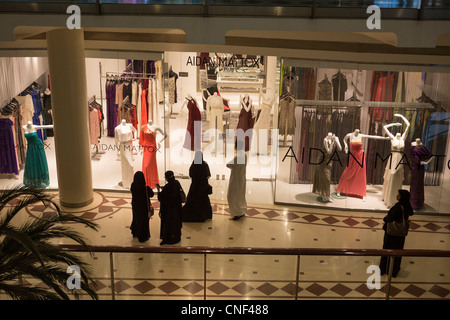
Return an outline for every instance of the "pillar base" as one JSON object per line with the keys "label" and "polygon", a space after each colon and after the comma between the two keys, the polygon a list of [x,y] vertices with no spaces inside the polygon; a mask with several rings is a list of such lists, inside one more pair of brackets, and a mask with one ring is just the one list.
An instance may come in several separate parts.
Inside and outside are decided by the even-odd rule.
{"label": "pillar base", "polygon": [[60,201],[60,205],[63,207],[72,208],[80,208],[88,205],[92,203],[94,199],[92,197],[91,199],[82,203],[66,203],[62,201]]}

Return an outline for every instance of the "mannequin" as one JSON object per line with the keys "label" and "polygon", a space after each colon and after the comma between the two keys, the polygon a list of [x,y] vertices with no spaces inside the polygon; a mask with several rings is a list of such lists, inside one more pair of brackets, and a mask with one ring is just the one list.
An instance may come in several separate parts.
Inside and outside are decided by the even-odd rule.
{"label": "mannequin", "polygon": [[382,193],[382,199],[387,207],[392,207],[397,201],[396,197],[399,189],[403,189],[402,184],[404,176],[404,169],[402,164],[400,164],[404,155],[403,153],[405,145],[406,138],[409,131],[410,123],[402,114],[394,114],[394,116],[399,117],[406,123],[406,127],[403,133],[404,134],[398,133],[394,136],[388,129],[394,126],[403,126],[403,123],[392,123],[384,126],[383,129],[391,141],[391,162],[386,165]]}
{"label": "mannequin", "polygon": [[247,94],[240,99],[241,103],[241,108],[239,116],[238,124],[236,130],[241,129],[246,136],[240,137],[242,133],[240,130],[236,132],[236,140],[240,139],[243,143],[244,149],[245,151],[249,151],[252,138],[253,121],[252,102],[251,97]]}
{"label": "mannequin", "polygon": [[133,153],[132,151],[133,147],[132,142],[137,136],[137,131],[132,124],[128,123],[127,124],[124,118],[119,125],[115,129],[115,142],[117,147],[120,153],[120,157],[122,173],[122,188],[130,189],[133,178],[134,173],[133,164]]}
{"label": "mannequin", "polygon": [[218,130],[214,132],[215,150],[217,149],[218,139],[217,134],[223,134],[223,114],[224,110],[222,97],[217,94],[215,91],[214,94],[208,97],[207,102],[207,116],[209,123],[209,129],[214,129]]}
{"label": "mannequin", "polygon": [[31,186],[39,188],[44,188],[49,186],[49,176],[48,165],[42,141],[39,139],[36,129],[53,128],[53,125],[33,125],[30,120],[26,125],[23,126],[25,136],[28,142],[25,163],[23,184],[27,186]]}
{"label": "mannequin", "polygon": [[[139,145],[142,146],[143,158],[142,170],[144,174],[146,181],[146,185],[153,189],[154,189],[159,182],[159,179],[157,165],[157,153],[161,151],[159,151],[161,143],[167,138],[167,134],[158,126],[154,124],[152,120],[147,120],[149,122],[141,127],[141,134],[139,140]],[[156,137],[158,132],[164,136],[159,142],[156,142]]]}
{"label": "mannequin", "polygon": [[273,102],[274,96],[273,92],[268,88],[265,93],[262,97],[262,103],[260,107],[261,111],[257,120],[254,126],[254,136],[252,139],[251,149],[252,153],[261,154],[269,154],[268,148],[269,140],[270,120],[271,122],[270,116],[272,109]]}
{"label": "mannequin", "polygon": [[186,104],[189,112],[185,139],[183,147],[192,151],[201,151],[201,139],[202,134],[201,123],[201,113],[199,109],[197,101],[189,94],[188,94],[181,108],[182,110]]}
{"label": "mannequin", "polygon": [[327,136],[323,140],[323,149],[324,157],[321,163],[315,167],[315,172],[313,186],[313,192],[320,194],[318,200],[322,202],[331,202],[333,201],[330,195],[331,172],[332,168],[332,163],[331,159],[336,149],[341,152],[342,148],[338,138],[330,131]]}
{"label": "mannequin", "polygon": [[414,142],[411,143],[410,153],[411,163],[411,173],[410,196],[410,201],[411,205],[414,210],[419,210],[423,208],[424,204],[424,178],[425,170],[424,165],[428,164],[435,158],[432,154],[423,144],[418,137]]}
{"label": "mannequin", "polygon": [[[363,148],[363,139],[371,139],[386,140],[386,137],[375,136],[363,134],[360,133],[360,129],[356,129],[355,131],[347,134],[343,140],[345,153],[349,153],[349,147],[350,145],[350,153],[348,157],[348,163],[340,179],[337,189],[337,196],[340,197],[342,193],[352,196],[361,197],[365,202],[366,192],[366,173],[365,154]],[[349,139],[349,146],[347,143]]]}

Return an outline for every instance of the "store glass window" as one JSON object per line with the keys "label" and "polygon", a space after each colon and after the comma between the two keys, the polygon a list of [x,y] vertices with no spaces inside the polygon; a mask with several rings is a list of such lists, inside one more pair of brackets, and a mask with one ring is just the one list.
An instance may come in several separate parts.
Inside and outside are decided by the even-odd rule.
{"label": "store glass window", "polygon": [[450,75],[446,73],[341,69],[282,65],[280,74],[279,123],[280,147],[276,181],[275,202],[301,205],[348,209],[385,211],[395,203],[398,189],[405,189],[411,192],[411,204],[417,212],[450,214],[449,188],[450,176],[449,152],[450,96],[448,89],[450,84]]}

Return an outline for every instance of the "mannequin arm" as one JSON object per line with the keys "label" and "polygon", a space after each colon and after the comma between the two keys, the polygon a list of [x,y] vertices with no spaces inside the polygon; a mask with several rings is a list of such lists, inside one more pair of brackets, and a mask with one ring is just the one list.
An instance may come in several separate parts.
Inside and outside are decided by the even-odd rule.
{"label": "mannequin arm", "polygon": [[422,165],[426,165],[430,163],[435,157],[436,156],[432,156],[428,161],[420,161],[421,166]]}
{"label": "mannequin arm", "polygon": [[394,126],[402,126],[402,124],[400,123],[392,123],[384,126],[383,127],[383,131],[388,135],[389,139],[393,139],[395,138],[393,134],[387,129]]}
{"label": "mannequin arm", "polygon": [[410,123],[403,115],[399,114],[395,114],[393,115],[401,118],[402,118],[402,119],[405,123],[406,124],[406,128],[402,136],[402,139],[405,140],[408,132],[409,132],[410,124]]}
{"label": "mannequin arm", "polygon": [[336,146],[337,150],[340,151],[342,150],[342,146],[341,145],[338,137],[337,136],[333,137],[335,138]]}
{"label": "mannequin arm", "polygon": [[350,138],[350,134],[348,134],[344,137],[343,141],[344,145],[344,149],[345,153],[348,153],[348,146],[347,142]]}

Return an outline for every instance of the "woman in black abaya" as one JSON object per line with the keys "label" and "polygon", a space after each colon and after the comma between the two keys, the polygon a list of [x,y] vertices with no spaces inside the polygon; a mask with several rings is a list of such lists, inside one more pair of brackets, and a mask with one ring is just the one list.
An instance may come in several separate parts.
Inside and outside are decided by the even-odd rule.
{"label": "woman in black abaya", "polygon": [[166,171],[165,176],[167,183],[162,189],[157,183],[158,193],[158,199],[160,203],[160,214],[161,222],[160,233],[161,245],[166,244],[174,244],[181,241],[181,234],[182,222],[181,218],[182,210],[182,202],[181,191],[183,190],[179,182],[176,180],[172,171]]}
{"label": "woman in black abaya", "polygon": [[197,151],[193,162],[189,170],[189,175],[192,180],[190,188],[188,193],[186,202],[182,210],[182,222],[202,222],[212,218],[212,209],[209,197],[209,195],[212,191],[212,189],[208,182],[208,180],[211,175],[208,164],[203,159],[203,155],[201,151]]}
{"label": "woman in black abaya", "polygon": [[140,242],[146,242],[150,237],[149,222],[148,209],[148,205],[150,205],[150,198],[153,197],[154,193],[152,189],[146,185],[145,179],[144,175],[142,171],[138,171],[134,174],[134,178],[130,188],[132,195],[132,222],[130,227],[133,237],[137,237]]}
{"label": "woman in black abaya", "polygon": [[[387,216],[384,217],[384,222],[383,229],[385,232],[384,236],[383,249],[403,249],[406,237],[394,236],[387,234],[387,223],[394,221],[398,222],[402,222],[403,220],[408,221],[409,217],[413,215],[413,210],[410,204],[410,193],[406,190],[400,189],[398,191],[397,198],[398,202],[389,210]],[[389,270],[389,257],[383,256],[381,258],[380,265],[381,275],[388,274]],[[393,272],[392,276],[395,278],[400,270],[401,257],[394,257]]]}

